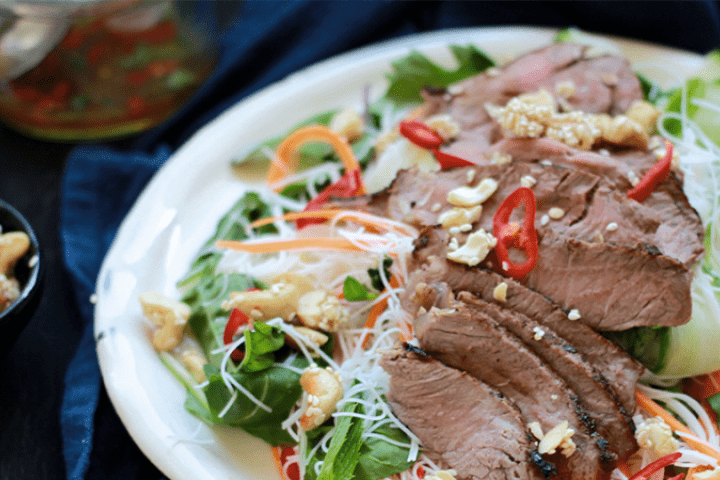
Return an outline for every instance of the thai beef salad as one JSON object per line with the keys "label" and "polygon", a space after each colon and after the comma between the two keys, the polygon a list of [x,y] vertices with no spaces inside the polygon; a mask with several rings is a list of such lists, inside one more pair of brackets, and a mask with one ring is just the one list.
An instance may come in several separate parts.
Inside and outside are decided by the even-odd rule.
{"label": "thai beef salad", "polygon": [[139,296],[145,316],[155,324],[152,341],[163,362],[187,388],[186,410],[207,423],[237,427],[272,445],[280,479],[547,479],[720,477],[720,436],[716,414],[720,408],[720,360],[715,349],[720,332],[718,229],[720,168],[718,79],[697,77],[667,90],[635,72],[626,59],[570,41],[579,37],[565,30],[555,43],[498,66],[475,46],[450,46],[457,68],[444,69],[416,51],[393,63],[386,94],[357,111],[351,109],[320,113],[280,138],[268,140],[227,168],[267,164],[267,185],[251,186],[226,214],[179,284],[181,301],[147,291]]}

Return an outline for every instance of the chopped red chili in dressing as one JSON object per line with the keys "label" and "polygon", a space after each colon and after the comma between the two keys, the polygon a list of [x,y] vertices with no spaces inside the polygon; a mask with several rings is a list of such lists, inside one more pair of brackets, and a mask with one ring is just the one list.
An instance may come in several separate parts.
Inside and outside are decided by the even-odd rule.
{"label": "chopped red chili in dressing", "polygon": [[641,202],[647,198],[657,187],[661,183],[666,179],[670,172],[672,164],[673,152],[673,144],[669,141],[665,139],[666,151],[665,156],[650,168],[646,174],[642,178],[636,186],[627,193],[628,198]]}
{"label": "chopped red chili in dressing", "polygon": [[[520,279],[532,270],[538,259],[538,246],[537,233],[535,227],[536,201],[534,194],[530,188],[520,187],[511,193],[500,205],[493,218],[493,233],[497,240],[495,250],[502,272],[515,279]],[[512,261],[509,256],[509,251],[511,247],[522,250],[527,258],[524,262],[519,264]],[[524,205],[524,218],[522,222],[510,222],[512,211]]]}

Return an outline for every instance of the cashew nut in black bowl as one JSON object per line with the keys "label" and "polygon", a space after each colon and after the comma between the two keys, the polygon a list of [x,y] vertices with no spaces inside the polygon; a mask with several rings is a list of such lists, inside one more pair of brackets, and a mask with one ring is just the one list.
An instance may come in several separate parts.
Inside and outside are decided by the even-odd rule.
{"label": "cashew nut in black bowl", "polygon": [[6,354],[12,347],[21,332],[29,322],[37,306],[41,288],[41,255],[38,241],[32,228],[25,218],[13,207],[0,199],[0,359],[4,359]]}

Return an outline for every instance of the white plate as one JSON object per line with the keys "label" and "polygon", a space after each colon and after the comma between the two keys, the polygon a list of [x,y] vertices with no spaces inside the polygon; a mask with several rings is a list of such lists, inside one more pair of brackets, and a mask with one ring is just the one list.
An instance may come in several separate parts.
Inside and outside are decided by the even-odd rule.
{"label": "white plate", "polygon": [[[446,47],[451,44],[474,44],[500,62],[551,42],[557,31],[549,29],[505,27],[445,31],[413,36],[372,46],[333,58],[299,72],[240,102],[203,128],[167,161],[151,181],[125,219],[103,264],[98,278],[95,314],[95,331],[99,361],[106,387],[114,406],[129,432],[146,456],[172,480],[231,479],[278,479],[270,449],[266,444],[238,430],[220,427],[209,428],[184,410],[185,390],[160,361],[151,344],[150,331],[142,317],[137,294],[152,289],[177,299],[176,281],[185,273],[192,258],[214,230],[218,220],[242,194],[243,185],[230,171],[230,160],[240,152],[267,138],[280,134],[314,113],[349,105],[360,105],[362,88],[369,85],[373,96],[380,96],[386,87],[385,76],[390,70],[390,62],[416,49],[447,67],[453,64],[452,56]],[[643,64],[643,71],[654,78],[673,72],[693,73],[702,66],[702,56],[639,42],[615,39],[631,62]],[[204,444],[184,441],[195,434]]]}

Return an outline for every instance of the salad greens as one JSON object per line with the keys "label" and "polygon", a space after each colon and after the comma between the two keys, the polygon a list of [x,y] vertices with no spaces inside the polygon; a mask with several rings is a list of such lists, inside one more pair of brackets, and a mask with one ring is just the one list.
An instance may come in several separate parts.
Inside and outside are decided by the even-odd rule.
{"label": "salad greens", "polygon": [[349,276],[344,280],[343,291],[344,298],[348,301],[366,301],[375,299],[378,295],[369,291],[363,284],[353,277]]}
{"label": "salad greens", "polygon": [[421,92],[424,87],[444,88],[451,84],[495,66],[495,62],[485,54],[472,45],[466,46],[453,46],[449,47],[457,63],[457,68],[453,70],[447,70],[434,63],[418,52],[413,51],[406,57],[392,62],[392,71],[388,76],[389,86],[385,95],[380,101],[391,102],[398,107],[421,102],[422,100]]}

